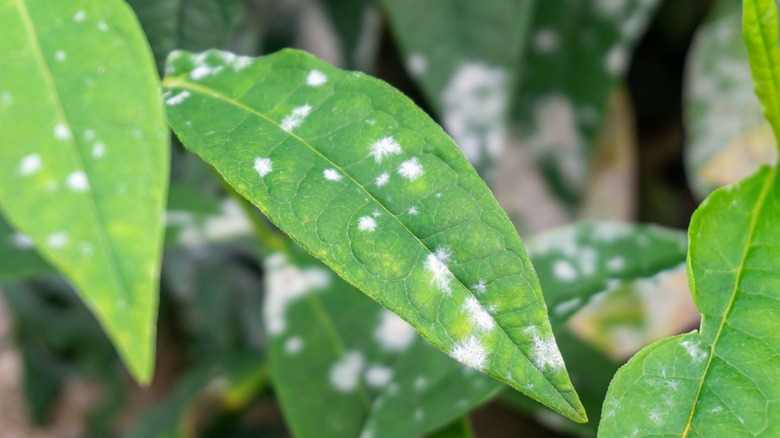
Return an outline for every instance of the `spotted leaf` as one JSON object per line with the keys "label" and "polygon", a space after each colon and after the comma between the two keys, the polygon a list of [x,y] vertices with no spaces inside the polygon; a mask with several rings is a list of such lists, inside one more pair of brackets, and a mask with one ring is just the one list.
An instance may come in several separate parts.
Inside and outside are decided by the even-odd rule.
{"label": "spotted leaf", "polygon": [[87,0],[54,3],[42,0],[4,0],[0,2],[0,27],[4,32],[0,44],[0,58],[5,60],[0,76],[0,204],[13,227],[30,238],[41,255],[69,279],[98,318],[134,376],[143,382],[152,378],[158,286],[169,153],[165,123],[152,56],[132,11],[120,0]]}
{"label": "spotted leaf", "polygon": [[405,96],[378,80],[356,73],[341,71],[303,52],[286,51],[254,60],[212,50],[201,54],[177,53],[170,58],[163,89],[171,125],[184,144],[214,166],[238,192],[260,208],[270,220],[353,285],[412,324],[430,342],[464,364],[483,371],[576,420],[584,420],[583,410],[571,385],[551,331],[538,280],[512,224],[452,140]]}

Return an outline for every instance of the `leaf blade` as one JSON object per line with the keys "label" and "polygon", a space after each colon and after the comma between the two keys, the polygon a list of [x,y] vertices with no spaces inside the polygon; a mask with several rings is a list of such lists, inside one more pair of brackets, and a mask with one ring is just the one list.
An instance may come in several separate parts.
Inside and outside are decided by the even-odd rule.
{"label": "leaf blade", "polygon": [[778,15],[777,6],[773,0],[746,0],[743,5],[743,38],[746,45],[754,83],[755,92],[761,102],[763,111],[772,126],[776,139],[780,139],[780,50],[778,46]]}

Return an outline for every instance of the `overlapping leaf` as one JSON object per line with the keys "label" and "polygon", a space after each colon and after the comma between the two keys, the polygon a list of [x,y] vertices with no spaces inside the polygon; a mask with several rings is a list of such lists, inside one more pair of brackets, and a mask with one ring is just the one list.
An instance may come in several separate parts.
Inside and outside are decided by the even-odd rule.
{"label": "overlapping leaf", "polygon": [[454,361],[423,340],[406,322],[361,294],[316,260],[298,250],[291,250],[288,254],[276,253],[266,258],[266,295],[264,318],[269,336],[269,359],[274,384],[289,424],[297,437],[399,437],[420,436],[444,426],[498,393],[503,388],[499,382]]}
{"label": "overlapping leaf", "polygon": [[141,30],[130,9],[119,0],[92,0],[53,3],[41,0],[5,0],[0,3],[0,27],[4,28],[0,46],[0,57],[7,60],[0,72],[0,203],[13,227],[30,237],[42,255],[75,285],[90,308],[96,313],[132,373],[141,381],[150,380],[154,355],[154,338],[163,225],[162,220],[167,184],[168,151],[167,132],[157,90],[153,60]]}
{"label": "overlapping leaf", "polygon": [[577,420],[585,419],[552,336],[538,281],[512,225],[453,142],[409,100],[385,84],[357,73],[342,72],[302,52],[286,51],[256,60],[215,51],[195,55],[179,52],[168,61],[171,73],[163,83],[171,124],[185,145],[213,165],[239,193],[259,207],[274,223],[342,276],[381,304],[405,318],[433,344],[465,364],[478,368]]}

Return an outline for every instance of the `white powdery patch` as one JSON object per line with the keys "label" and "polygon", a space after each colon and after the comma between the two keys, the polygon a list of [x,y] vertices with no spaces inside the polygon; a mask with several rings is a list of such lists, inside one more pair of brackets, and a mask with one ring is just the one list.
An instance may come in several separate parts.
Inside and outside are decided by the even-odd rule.
{"label": "white powdery patch", "polygon": [[385,172],[381,174],[375,179],[375,184],[379,187],[381,187],[385,185],[389,182],[390,175],[386,172]]}
{"label": "white powdery patch", "polygon": [[625,259],[622,257],[618,256],[612,258],[606,262],[606,266],[609,270],[613,271],[617,271],[621,270],[626,267],[625,266]]}
{"label": "white powdery patch", "polygon": [[495,326],[495,322],[493,318],[490,314],[475,297],[469,296],[465,301],[462,308],[467,314],[471,321],[483,330],[492,330]]}
{"label": "white powdery patch", "polygon": [[490,157],[497,158],[504,149],[506,141],[506,129],[505,118],[508,102],[508,76],[506,70],[479,62],[470,61],[461,64],[453,74],[443,92],[442,99],[444,106],[443,124],[471,163],[476,164],[482,161],[485,153]]}
{"label": "white powdery patch", "polygon": [[485,367],[487,356],[487,350],[474,335],[464,341],[456,343],[455,348],[450,352],[450,356],[465,365],[469,367],[481,370]]}
{"label": "white powdery patch", "polygon": [[306,82],[308,86],[317,87],[322,85],[327,82],[327,76],[322,72],[313,68],[308,74],[306,78]]}
{"label": "white powdery patch", "polygon": [[179,93],[172,96],[166,100],[166,105],[171,106],[175,106],[180,104],[190,96],[190,92],[185,90]]}
{"label": "white powdery patch", "polygon": [[65,232],[57,232],[47,236],[46,241],[47,246],[53,249],[59,249],[65,246],[69,241],[69,235]]}
{"label": "white powdery patch", "polygon": [[21,175],[28,176],[33,174],[40,170],[42,161],[38,154],[31,154],[22,158],[19,167],[19,171]]}
{"label": "white powdery patch", "polygon": [[304,344],[302,339],[299,337],[292,337],[285,342],[284,347],[285,353],[289,355],[295,355],[299,353],[302,349]]}
{"label": "white powdery patch", "polygon": [[64,51],[60,50],[56,52],[55,53],[55,60],[59,62],[63,62],[67,59],[67,55]]}
{"label": "white powdery patch", "polygon": [[338,181],[342,179],[343,177],[344,176],[335,169],[329,168],[330,169],[326,169],[323,171],[323,175],[327,181]]}
{"label": "white powdery patch", "polygon": [[379,365],[374,365],[369,367],[365,374],[365,379],[368,385],[374,388],[381,388],[387,385],[390,381],[393,375],[392,370],[386,367]]}
{"label": "white powdery patch", "polygon": [[381,163],[385,157],[392,155],[400,154],[402,151],[401,147],[392,136],[386,136],[376,141],[371,145],[370,152],[377,164]]}
{"label": "white powdery patch", "polygon": [[535,364],[538,369],[542,370],[546,368],[557,369],[564,367],[564,362],[559,350],[552,336],[547,336],[543,338],[540,334],[536,326],[532,326],[525,329],[525,333],[532,339],[532,348],[530,353],[531,357],[529,359]]}
{"label": "white powdery patch", "polygon": [[70,174],[66,177],[66,185],[72,190],[78,192],[84,192],[88,191],[90,187],[88,179],[86,175],[83,171],[78,171]]}
{"label": "white powdery patch", "polygon": [[215,66],[213,67],[205,63],[205,58],[201,58],[196,56],[195,58],[196,62],[200,62],[200,65],[197,65],[190,73],[190,78],[196,81],[207,77],[215,75],[221,72],[225,68],[222,66]]}
{"label": "white powdery patch", "polygon": [[428,64],[427,59],[424,55],[418,53],[414,53],[409,56],[406,62],[406,66],[410,74],[417,77],[424,75],[427,71]]}
{"label": "white powdery patch", "polygon": [[273,169],[273,164],[271,158],[261,157],[257,157],[254,162],[254,170],[258,173],[260,177],[264,177],[270,173]]}
{"label": "white powdery patch", "polygon": [[374,337],[384,349],[391,351],[402,351],[409,347],[415,338],[415,331],[408,323],[391,311],[384,309],[381,312],[381,320],[380,324],[374,332]]}
{"label": "white powdery patch", "polygon": [[376,220],[370,216],[364,216],[359,218],[358,227],[359,231],[365,231],[372,232],[376,230],[377,226]]}
{"label": "white powdery patch", "polygon": [[432,253],[427,256],[424,265],[426,270],[430,272],[431,276],[431,282],[441,291],[448,295],[451,290],[450,285],[451,272],[447,265],[451,259],[451,254],[448,248],[443,247],[439,247]]}
{"label": "white powdery patch", "polygon": [[266,305],[263,310],[267,329],[270,334],[277,335],[283,332],[286,327],[286,312],[289,305],[310,293],[316,292],[327,288],[332,281],[330,271],[317,267],[300,268],[291,264],[283,254],[276,253],[266,258],[264,262],[266,273],[265,283],[267,296]]}
{"label": "white powdery patch", "polygon": [[107,31],[109,27],[108,26],[106,23],[101,21],[102,22],[99,22],[97,26],[99,30],[103,32]]}
{"label": "white powdery patch", "polygon": [[414,385],[414,389],[417,391],[422,391],[426,389],[428,385],[428,380],[424,377],[419,377],[415,379]]}
{"label": "white powdery patch", "polygon": [[577,277],[577,272],[573,265],[567,261],[563,260],[559,260],[554,263],[553,270],[554,275],[561,281],[569,282],[574,281]]}
{"label": "white powdery patch", "polygon": [[57,123],[54,128],[54,135],[55,139],[62,141],[67,141],[71,139],[72,135],[70,130],[66,124],[62,123]]}
{"label": "white powdery patch", "polygon": [[604,59],[604,68],[611,76],[616,77],[621,75],[627,70],[629,59],[629,53],[627,48],[623,44],[618,44],[609,50]]}
{"label": "white powdery patch", "polygon": [[482,294],[486,292],[487,288],[485,280],[479,280],[476,284],[472,285],[471,289],[475,292]]}
{"label": "white powdery patch", "polygon": [[28,236],[20,232],[15,232],[10,236],[11,242],[16,248],[21,249],[29,249],[33,247],[34,243],[32,239]]}
{"label": "white powdery patch", "polygon": [[106,147],[104,143],[99,141],[95,143],[94,143],[91,154],[93,159],[98,159],[102,158],[105,154]]}
{"label": "white powdery patch", "polygon": [[291,114],[285,117],[282,122],[281,126],[285,131],[289,132],[296,128],[300,126],[305,118],[310,114],[311,110],[311,106],[307,104],[302,106],[294,108]]}
{"label": "white powdery patch", "polygon": [[364,359],[362,353],[353,351],[348,353],[339,361],[332,365],[329,376],[331,384],[335,389],[341,392],[350,392],[356,389],[359,381],[359,377],[364,365]]}
{"label": "white powdery patch", "polygon": [[78,10],[74,16],[73,19],[74,22],[78,23],[83,22],[86,17],[86,15],[84,11],[82,10]]}
{"label": "white powdery patch", "polygon": [[424,171],[422,166],[417,158],[415,157],[410,159],[401,163],[401,164],[398,168],[398,172],[401,176],[410,181],[414,181],[423,175]]}
{"label": "white powdery patch", "polygon": [[558,33],[554,30],[546,28],[540,30],[533,36],[533,46],[537,53],[548,54],[554,52],[559,48],[560,42]]}
{"label": "white powdery patch", "polygon": [[408,209],[408,214],[411,215],[416,215],[418,214],[418,210],[416,206],[413,206]]}
{"label": "white powdery patch", "polygon": [[687,354],[691,357],[694,362],[700,362],[706,359],[709,355],[709,353],[699,341],[692,340],[688,339],[690,340],[683,341],[681,345],[686,350]]}

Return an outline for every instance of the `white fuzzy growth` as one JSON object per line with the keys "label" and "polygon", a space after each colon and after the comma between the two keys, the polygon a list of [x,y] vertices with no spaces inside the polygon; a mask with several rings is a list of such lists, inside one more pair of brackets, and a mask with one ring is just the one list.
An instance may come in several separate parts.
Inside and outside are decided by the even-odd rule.
{"label": "white fuzzy growth", "polygon": [[553,267],[554,275],[560,280],[565,282],[569,282],[574,281],[577,277],[577,272],[575,268],[567,261],[563,260],[559,260],[555,262]]}
{"label": "white fuzzy growth", "polygon": [[495,322],[493,318],[490,314],[475,297],[469,296],[465,301],[462,308],[467,314],[470,320],[482,330],[492,330],[495,326]]}
{"label": "white fuzzy growth", "polygon": [[326,180],[331,181],[338,181],[342,179],[343,175],[339,173],[336,169],[329,168],[329,169],[324,169],[323,174]]}
{"label": "white fuzzy growth", "polygon": [[413,206],[409,208],[408,213],[410,215],[416,215],[418,214],[418,210],[416,206]]}
{"label": "white fuzzy growth", "polygon": [[285,117],[282,122],[281,126],[285,131],[289,132],[298,127],[302,124],[304,119],[310,114],[311,110],[311,106],[307,104],[302,106],[294,108],[291,114]]}
{"label": "white fuzzy growth", "polygon": [[362,231],[372,232],[376,230],[377,226],[376,220],[370,216],[364,216],[359,218],[358,229]]}
{"label": "white fuzzy growth", "polygon": [[702,346],[700,342],[691,340],[685,340],[681,345],[686,351],[688,355],[692,358],[694,362],[700,362],[706,359],[709,355],[708,351]]}
{"label": "white fuzzy growth", "polygon": [[60,50],[55,53],[55,60],[59,62],[63,62],[67,59],[67,55],[64,51]]}
{"label": "white fuzzy growth", "polygon": [[212,76],[217,74],[223,70],[222,66],[211,67],[211,66],[205,64],[201,64],[194,68],[190,73],[190,77],[194,80],[199,80],[209,76]]}
{"label": "white fuzzy growth", "polygon": [[480,294],[484,294],[485,293],[487,289],[485,280],[479,280],[478,282],[471,287],[473,291]]}
{"label": "white fuzzy growth", "polygon": [[450,284],[451,272],[447,265],[451,259],[451,254],[448,248],[440,247],[427,256],[425,262],[425,268],[431,275],[431,282],[441,291],[447,294],[451,291]]}
{"label": "white fuzzy growth", "polygon": [[377,164],[381,163],[385,157],[392,155],[400,154],[402,150],[401,146],[390,136],[386,136],[374,142],[371,146],[370,155],[372,155]]}
{"label": "white fuzzy growth", "polygon": [[621,75],[625,72],[628,66],[629,58],[629,52],[625,46],[620,44],[611,48],[605,56],[604,61],[604,69],[613,77]]}
{"label": "white fuzzy growth", "polygon": [[166,100],[166,104],[169,106],[175,106],[180,104],[186,99],[190,96],[190,92],[185,90],[179,93],[172,96]]}
{"label": "white fuzzy growth", "polygon": [[91,154],[93,159],[98,159],[102,158],[105,154],[106,147],[104,143],[103,143],[99,141],[93,145],[92,152]]}
{"label": "white fuzzy growth", "polygon": [[427,63],[427,58],[423,55],[418,53],[414,53],[409,56],[406,63],[407,68],[410,74],[417,77],[424,75],[427,71],[428,64]]}
{"label": "white fuzzy growth", "polygon": [[307,74],[306,82],[308,86],[317,87],[322,85],[327,82],[327,76],[322,72],[318,70],[314,69]]}
{"label": "white fuzzy growth", "polygon": [[533,46],[537,53],[548,54],[554,52],[559,48],[560,42],[558,33],[554,30],[547,28],[538,31],[533,38]]}
{"label": "white fuzzy growth", "polygon": [[378,365],[374,365],[369,367],[365,375],[365,379],[368,385],[374,388],[381,388],[387,385],[390,381],[393,375],[392,370],[386,367]]}
{"label": "white fuzzy growth", "polygon": [[65,246],[69,241],[69,235],[65,232],[57,232],[47,236],[46,241],[47,246],[53,249],[59,249]]}
{"label": "white fuzzy growth", "polygon": [[332,366],[329,375],[331,384],[335,389],[341,392],[350,392],[356,389],[359,381],[359,376],[364,366],[364,360],[361,352],[350,352]]}
{"label": "white fuzzy growth", "polygon": [[19,249],[29,249],[33,247],[34,243],[32,239],[28,236],[20,232],[16,232],[11,235],[11,241],[14,246]]}
{"label": "white fuzzy growth", "polygon": [[73,19],[74,22],[78,23],[83,22],[86,16],[85,12],[82,10],[78,10],[74,16]]}
{"label": "white fuzzy growth", "polygon": [[264,317],[268,332],[272,335],[278,335],[286,329],[286,312],[289,305],[310,293],[325,289],[330,285],[331,275],[329,271],[318,267],[302,268],[290,264],[285,256],[281,254],[274,254],[265,259],[266,272],[265,283],[267,296],[264,311]]}
{"label": "white fuzzy growth", "polygon": [[391,311],[383,309],[381,312],[381,320],[380,324],[374,332],[374,337],[384,349],[391,351],[402,351],[408,348],[415,338],[415,331],[408,323]]}
{"label": "white fuzzy growth", "polygon": [[469,367],[481,370],[485,367],[487,356],[487,350],[474,335],[464,341],[456,343],[455,348],[450,352],[450,356],[465,365]]}
{"label": "white fuzzy growth", "polygon": [[410,181],[413,181],[423,175],[424,171],[422,166],[417,158],[415,157],[403,162],[398,168],[398,173],[403,177]]}
{"label": "white fuzzy growth", "polygon": [[257,157],[254,162],[254,170],[258,173],[260,177],[264,177],[270,173],[273,169],[273,163],[271,159],[266,157]]}
{"label": "white fuzzy growth", "polygon": [[298,354],[302,349],[304,344],[302,339],[296,336],[289,339],[285,342],[284,347],[285,353],[292,356]]}
{"label": "white fuzzy growth", "polygon": [[28,176],[33,174],[40,170],[42,161],[38,154],[31,154],[22,158],[19,167],[19,171],[21,175]]}
{"label": "white fuzzy growth", "polygon": [[385,172],[381,174],[375,179],[375,184],[379,187],[386,185],[389,181],[390,175],[386,172]]}
{"label": "white fuzzy growth", "polygon": [[606,265],[609,270],[613,271],[617,271],[621,270],[626,267],[625,266],[625,260],[623,257],[617,256],[607,261]]}
{"label": "white fuzzy growth", "polygon": [[70,174],[66,177],[66,185],[72,190],[78,192],[85,192],[89,190],[89,184],[88,179],[86,175],[83,171],[78,171]]}
{"label": "white fuzzy growth", "polygon": [[54,128],[54,135],[55,139],[62,141],[67,141],[71,139],[72,135],[70,130],[66,124],[62,123],[57,123]]}
{"label": "white fuzzy growth", "polygon": [[540,335],[537,327],[531,326],[525,330],[526,334],[530,336],[532,340],[531,359],[538,369],[542,370],[547,368],[558,369],[564,367],[564,362],[559,350],[552,336],[543,338]]}

